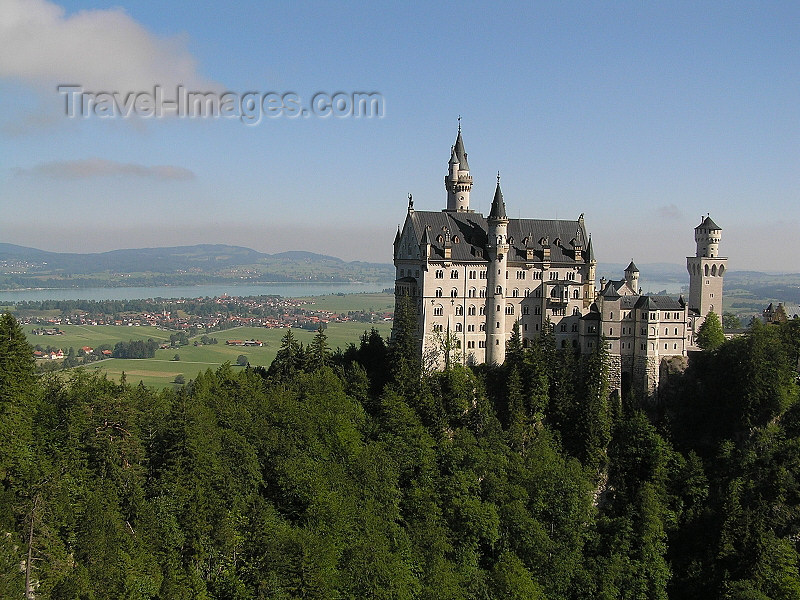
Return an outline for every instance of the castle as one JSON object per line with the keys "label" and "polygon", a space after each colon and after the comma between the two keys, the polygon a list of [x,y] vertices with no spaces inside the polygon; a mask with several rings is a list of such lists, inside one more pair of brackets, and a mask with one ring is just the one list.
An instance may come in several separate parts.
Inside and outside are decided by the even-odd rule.
{"label": "castle", "polygon": [[455,348],[454,355],[465,364],[504,363],[506,345],[517,322],[524,347],[548,328],[559,348],[570,348],[589,355],[599,343],[605,343],[610,359],[611,388],[621,393],[630,385],[652,396],[657,392],[661,374],[671,359],[685,360],[697,329],[709,311],[722,312],[722,283],[727,260],[717,255],[722,230],[708,216],[695,228],[696,256],[686,258],[690,279],[689,301],[658,295],[642,295],[638,284],[639,272],[632,260],[620,280],[596,280],[596,261],[591,236],[587,234],[583,213],[575,220],[509,219],[506,210],[499,177],[488,217],[469,209],[472,182],[460,125],[444,179],[448,206],[442,211],[417,211],[410,195],[407,216],[394,241],[395,289],[396,302],[408,296],[416,306],[419,353],[434,369],[443,348]]}

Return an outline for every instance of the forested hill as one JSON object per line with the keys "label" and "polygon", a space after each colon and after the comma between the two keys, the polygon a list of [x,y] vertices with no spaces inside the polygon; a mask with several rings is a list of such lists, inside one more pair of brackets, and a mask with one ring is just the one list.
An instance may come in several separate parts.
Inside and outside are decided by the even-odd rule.
{"label": "forested hill", "polygon": [[637,398],[609,398],[603,344],[586,360],[556,349],[549,335],[525,350],[514,335],[503,367],[462,368],[442,353],[426,357],[426,367],[438,359],[442,371],[428,371],[415,359],[412,308],[400,304],[390,346],[374,331],[344,351],[330,352],[322,332],[305,348],[288,332],[270,369],[224,367],[206,372],[179,389],[159,392],[79,371],[69,379],[36,379],[24,334],[10,315],[0,318],[0,524],[0,598],[24,598],[25,585],[35,598],[225,599],[358,598],[415,599],[800,599],[800,407],[796,380],[800,338],[800,320],[774,327],[757,324],[745,335],[696,355],[684,373],[672,373],[659,409],[644,413]]}
{"label": "forested hill", "polygon": [[161,275],[162,283],[185,284],[215,282],[221,280],[273,281],[385,281],[394,277],[392,265],[357,261],[346,262],[336,257],[301,251],[291,251],[274,254],[266,254],[244,247],[213,244],[186,246],[116,250],[100,253],[57,253],[0,243],[0,287],[61,287],[57,282],[68,282],[69,286],[138,285],[147,284],[148,276]]}

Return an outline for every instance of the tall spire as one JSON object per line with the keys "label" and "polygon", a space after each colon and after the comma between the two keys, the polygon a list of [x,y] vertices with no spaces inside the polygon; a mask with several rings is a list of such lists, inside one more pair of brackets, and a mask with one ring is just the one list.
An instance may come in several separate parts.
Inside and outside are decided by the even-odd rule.
{"label": "tall spire", "polygon": [[489,215],[489,219],[507,219],[506,211],[502,193],[500,186],[500,175],[498,171],[497,179],[497,183],[495,192]]}
{"label": "tall spire", "polygon": [[448,165],[448,171],[445,177],[445,187],[448,193],[446,211],[459,212],[470,212],[469,203],[469,197],[472,186],[472,179],[469,173],[469,167],[461,131],[461,120],[459,114],[457,137],[455,143],[451,148],[451,155]]}

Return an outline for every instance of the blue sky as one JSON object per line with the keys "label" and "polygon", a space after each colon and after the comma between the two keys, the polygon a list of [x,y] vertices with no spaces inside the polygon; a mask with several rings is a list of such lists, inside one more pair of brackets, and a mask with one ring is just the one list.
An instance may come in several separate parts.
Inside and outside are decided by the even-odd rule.
{"label": "blue sky", "polygon": [[[232,6],[194,1],[116,3],[33,0],[0,0],[0,209],[0,241],[59,251],[102,251],[116,248],[207,243],[239,244],[269,253],[300,248],[353,259],[390,262],[393,233],[404,217],[409,192],[417,209],[438,210],[446,206],[443,180],[459,114],[473,178],[472,208],[488,213],[498,170],[510,217],[585,218],[601,262],[683,262],[694,250],[692,229],[707,212],[724,228],[722,247],[732,269],[799,271],[800,239],[800,3],[526,3],[497,6],[462,2],[418,8],[390,3],[335,5],[331,3],[239,2]],[[66,118],[58,84],[78,84],[91,91],[148,91],[154,83],[203,90],[294,92],[306,104],[316,92],[380,92],[386,104],[383,118],[275,118],[250,127],[235,119]]]}

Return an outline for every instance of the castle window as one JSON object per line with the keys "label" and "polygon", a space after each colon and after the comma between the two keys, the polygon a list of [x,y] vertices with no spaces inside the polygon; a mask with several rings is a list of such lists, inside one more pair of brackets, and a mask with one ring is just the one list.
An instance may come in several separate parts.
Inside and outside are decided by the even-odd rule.
{"label": "castle window", "polygon": [[517,271],[517,279],[525,279],[525,271],[520,271]]}
{"label": "castle window", "polygon": [[613,312],[610,312],[609,315],[609,319],[612,320],[613,320]]}
{"label": "castle window", "polygon": [[486,279],[486,271],[481,271],[480,274],[480,279]]}
{"label": "castle window", "polygon": [[664,345],[664,349],[667,350],[668,348],[668,344],[665,343]]}
{"label": "castle window", "polygon": [[434,316],[442,316],[443,314],[443,308],[442,306],[438,306],[434,308]]}
{"label": "castle window", "polygon": [[473,287],[468,290],[468,297],[473,298],[476,296],[476,288]]}
{"label": "castle window", "polygon": [[514,313],[514,306],[512,305],[507,305],[505,309],[505,314],[509,315],[513,315]]}
{"label": "castle window", "polygon": [[567,328],[567,327],[566,323],[562,323],[560,326],[560,329],[562,332],[566,332]]}
{"label": "castle window", "polygon": [[647,331],[645,327],[641,328],[641,335],[646,335]]}
{"label": "castle window", "polygon": [[485,316],[485,307],[483,306],[481,306],[479,310],[479,315],[483,316],[484,314]]}
{"label": "castle window", "polygon": [[470,316],[474,316],[476,313],[476,308],[474,305],[470,305],[468,308],[468,315]]}
{"label": "castle window", "polygon": [[497,305],[496,310],[498,312],[500,312],[501,308],[500,305]]}
{"label": "castle window", "polygon": [[675,335],[678,335],[678,328],[675,328]]}
{"label": "castle window", "polygon": [[443,326],[440,324],[434,324],[433,327],[433,331],[436,332],[440,332],[443,330]]}
{"label": "castle window", "polygon": [[580,310],[577,306],[573,308],[573,315],[580,315]]}
{"label": "castle window", "polygon": [[473,324],[469,324],[468,327],[468,332],[474,332],[475,330],[475,325]]}
{"label": "castle window", "polygon": [[668,335],[668,328],[665,328],[665,332],[664,334],[665,336]]}
{"label": "castle window", "polygon": [[458,279],[458,270],[451,270],[451,279]]}
{"label": "castle window", "polygon": [[453,242],[456,243],[460,243],[460,238],[458,236],[454,236],[453,238]]}
{"label": "castle window", "polygon": [[575,299],[579,299],[579,289],[575,289],[573,292],[573,298]]}
{"label": "castle window", "polygon": [[485,323],[481,323],[479,327],[479,331],[484,332],[485,330]]}
{"label": "castle window", "polygon": [[474,341],[468,341],[467,344],[467,348],[470,349],[474,348]]}
{"label": "castle window", "polygon": [[515,297],[519,297],[519,290],[515,288],[512,292],[512,297],[517,298]]}
{"label": "castle window", "polygon": [[459,322],[455,324],[455,331],[458,332],[462,332],[463,328],[462,323]]}
{"label": "castle window", "polygon": [[522,314],[524,315],[528,315],[529,313],[529,307],[527,306],[523,306],[522,309]]}
{"label": "castle window", "polygon": [[676,350],[677,350],[677,344],[676,342],[673,346],[673,349]]}
{"label": "castle window", "polygon": [[536,287],[535,293],[535,297],[541,297],[542,293],[541,287],[537,288]]}
{"label": "castle window", "polygon": [[643,342],[640,346],[641,351],[642,350],[645,350],[645,345]]}
{"label": "castle window", "polygon": [[550,280],[558,280],[558,272],[556,271],[551,271],[550,274]]}
{"label": "castle window", "polygon": [[455,315],[458,316],[463,316],[463,306],[459,305],[455,307]]}
{"label": "castle window", "polygon": [[476,277],[476,271],[472,270],[473,271],[469,271],[469,279],[475,279]]}
{"label": "castle window", "polygon": [[497,286],[496,288],[496,292],[494,292],[498,295],[502,295],[503,291],[502,290],[502,286]]}
{"label": "castle window", "polygon": [[572,332],[577,332],[578,330],[578,326],[577,324],[573,324],[572,327]]}
{"label": "castle window", "polygon": [[530,293],[530,289],[526,288],[524,292],[524,296],[527,297],[529,297]]}
{"label": "castle window", "polygon": [[536,315],[540,315],[541,313],[541,307],[537,306],[535,308],[534,314]]}
{"label": "castle window", "polygon": [[486,296],[486,291],[485,289],[481,289],[479,293],[479,297],[481,298],[485,298]]}
{"label": "castle window", "polygon": [[443,293],[441,288],[437,288],[435,292],[435,297],[439,298],[442,297]]}
{"label": "castle window", "polygon": [[450,295],[453,299],[454,298],[458,296],[458,291],[456,288],[452,288],[451,291]]}
{"label": "castle window", "polygon": [[479,348],[485,348],[485,341],[479,341]]}
{"label": "castle window", "polygon": [[709,267],[706,263],[706,265],[704,265],[704,274],[705,276],[709,276]]}
{"label": "castle window", "polygon": [[437,270],[435,273],[435,278],[438,279],[443,279],[443,270]]}
{"label": "castle window", "polygon": [[500,340],[498,338],[496,341],[496,345],[500,346],[499,345]]}
{"label": "castle window", "polygon": [[542,278],[542,272],[540,271],[535,271],[533,274],[533,279],[537,280],[541,280]]}

